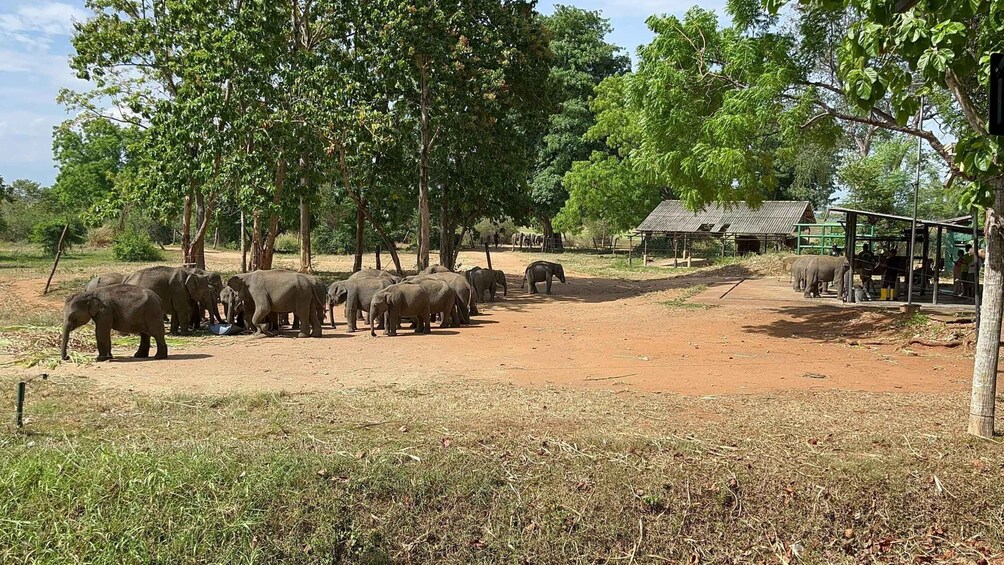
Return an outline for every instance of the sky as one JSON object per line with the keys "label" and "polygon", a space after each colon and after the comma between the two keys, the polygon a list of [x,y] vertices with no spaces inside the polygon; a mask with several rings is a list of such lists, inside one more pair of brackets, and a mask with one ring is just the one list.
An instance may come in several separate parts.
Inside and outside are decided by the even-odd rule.
{"label": "sky", "polygon": [[[0,0],[0,175],[7,183],[19,178],[33,179],[47,186],[53,183],[57,172],[52,159],[51,136],[53,127],[72,117],[55,99],[62,88],[86,91],[89,83],[76,78],[67,64],[72,50],[70,40],[73,31],[72,22],[87,18],[83,0]],[[637,47],[649,42],[653,36],[644,23],[651,14],[669,14],[682,15],[689,7],[698,4],[723,14],[726,0],[566,0],[556,4],[566,4],[599,11],[609,18],[614,29],[608,39],[633,54]],[[545,14],[552,12],[555,2],[542,0],[538,7]]]}

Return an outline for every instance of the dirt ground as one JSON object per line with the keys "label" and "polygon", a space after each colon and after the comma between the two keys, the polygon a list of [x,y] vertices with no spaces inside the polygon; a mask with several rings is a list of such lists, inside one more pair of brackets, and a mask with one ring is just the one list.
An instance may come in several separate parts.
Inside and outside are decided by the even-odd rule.
{"label": "dirt ground", "polygon": [[[618,280],[594,277],[566,269],[568,284],[555,283],[552,295],[531,295],[520,289],[519,275],[529,256],[511,251],[493,254],[494,266],[509,273],[510,296],[485,305],[470,327],[434,330],[430,335],[415,335],[408,331],[395,338],[346,332],[341,311],[336,308],[337,330],[326,328],[323,339],[299,339],[291,336],[268,338],[207,336],[171,350],[168,361],[134,360],[120,347],[113,362],[84,365],[65,363],[49,373],[86,377],[100,384],[132,390],[173,393],[214,393],[268,391],[308,392],[400,384],[454,382],[459,379],[483,379],[527,385],[547,385],[645,393],[671,393],[701,396],[812,389],[894,392],[957,392],[967,388],[973,363],[960,348],[912,347],[861,340],[894,325],[895,311],[846,309],[832,303],[804,300],[777,278],[726,278],[699,274],[652,280]],[[59,309],[63,300],[38,295],[45,278],[13,280],[11,289],[33,307]],[[234,253],[222,252],[209,254],[209,267],[233,271],[240,258]],[[325,271],[349,271],[350,257],[321,257],[318,267]],[[462,253],[460,263],[472,265],[484,260],[481,254]],[[682,304],[677,298],[695,293],[699,284],[707,288]],[[33,375],[40,369],[13,369]]]}

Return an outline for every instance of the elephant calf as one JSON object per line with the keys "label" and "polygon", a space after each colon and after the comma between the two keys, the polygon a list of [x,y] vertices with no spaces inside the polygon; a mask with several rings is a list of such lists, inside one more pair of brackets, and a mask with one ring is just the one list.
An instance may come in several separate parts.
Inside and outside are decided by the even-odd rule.
{"label": "elephant calf", "polygon": [[149,355],[151,336],[157,343],[156,359],[167,358],[167,345],[165,340],[164,309],[157,294],[148,289],[126,284],[117,284],[97,288],[67,297],[64,306],[64,320],[61,347],[61,358],[68,361],[67,346],[70,332],[94,320],[99,362],[112,359],[111,346],[111,330],[140,335],[140,345],[134,357],[146,359]]}
{"label": "elephant calf", "polygon": [[491,301],[495,301],[497,293],[498,287],[501,286],[503,290],[503,295],[507,297],[507,282],[503,271],[492,269],[484,269],[479,267],[475,267],[467,272],[467,279],[477,295],[479,301],[485,301],[485,292],[487,291]]}
{"label": "elephant calf", "polygon": [[546,294],[551,295],[552,278],[556,276],[563,284],[566,283],[564,272],[561,264],[545,261],[537,261],[528,265],[524,272],[524,277],[520,288],[523,288],[524,283],[529,283],[530,294],[537,294],[536,282],[545,282],[546,286],[545,290]]}
{"label": "elephant calf", "polygon": [[417,318],[416,333],[429,333],[431,329],[431,307],[429,294],[421,285],[412,283],[402,283],[390,286],[377,292],[372,298],[370,308],[370,322],[371,336],[376,336],[374,320],[386,314],[385,335],[396,336],[401,317]]}

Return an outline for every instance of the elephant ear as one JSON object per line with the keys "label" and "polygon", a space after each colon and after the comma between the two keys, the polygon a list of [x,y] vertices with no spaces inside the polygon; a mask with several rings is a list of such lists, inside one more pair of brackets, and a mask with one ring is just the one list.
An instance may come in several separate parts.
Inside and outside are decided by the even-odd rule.
{"label": "elephant ear", "polygon": [[193,297],[198,296],[199,292],[199,281],[197,275],[193,274],[188,274],[185,278],[184,284],[190,296]]}
{"label": "elephant ear", "polygon": [[87,307],[88,315],[93,319],[106,310],[105,304],[98,298],[94,296],[90,296],[87,300]]}

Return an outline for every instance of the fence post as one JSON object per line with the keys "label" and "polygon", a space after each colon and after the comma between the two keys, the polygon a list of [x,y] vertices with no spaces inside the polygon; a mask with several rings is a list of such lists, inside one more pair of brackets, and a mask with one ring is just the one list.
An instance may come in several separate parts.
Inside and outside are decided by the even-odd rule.
{"label": "fence post", "polygon": [[15,424],[17,428],[23,428],[23,410],[26,388],[26,381],[21,381],[17,383],[16,396]]}
{"label": "fence post", "polygon": [[57,251],[52,269],[46,283],[43,294],[47,294],[53,277],[62,253],[64,239],[69,227],[69,223],[66,223],[62,232],[57,247]]}

